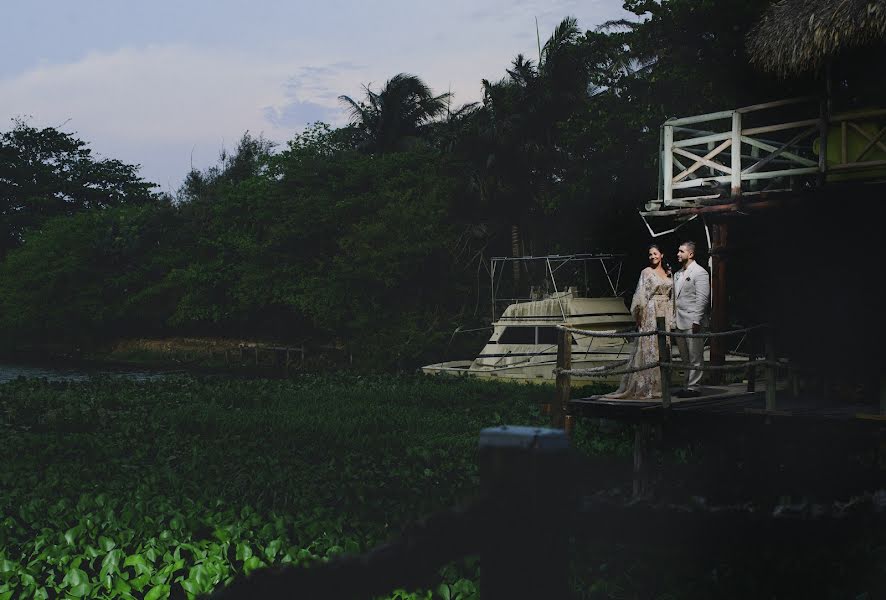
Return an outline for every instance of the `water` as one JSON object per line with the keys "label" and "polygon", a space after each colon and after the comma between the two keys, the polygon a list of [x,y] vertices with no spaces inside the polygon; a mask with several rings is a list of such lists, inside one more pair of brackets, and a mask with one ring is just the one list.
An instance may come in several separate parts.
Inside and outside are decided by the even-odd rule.
{"label": "water", "polygon": [[29,378],[41,378],[51,381],[84,381],[96,376],[109,376],[122,377],[133,380],[142,381],[166,377],[169,373],[165,372],[125,369],[95,368],[88,368],[80,366],[52,365],[26,364],[16,364],[5,362],[0,362],[0,384],[22,377]]}

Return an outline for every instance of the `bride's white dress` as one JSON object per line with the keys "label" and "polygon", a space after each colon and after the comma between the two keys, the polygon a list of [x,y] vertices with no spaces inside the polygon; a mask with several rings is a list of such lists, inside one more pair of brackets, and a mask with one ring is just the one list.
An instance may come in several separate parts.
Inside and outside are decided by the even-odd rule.
{"label": "bride's white dress", "polygon": [[[673,281],[659,276],[648,266],[641,273],[639,281],[631,303],[631,313],[640,320],[639,331],[653,331],[657,330],[656,317],[665,317],[667,330],[672,331],[674,318],[673,299]],[[661,397],[661,379],[659,367],[624,375],[617,391],[602,397],[609,399],[638,400],[649,400]],[[644,365],[655,364],[659,359],[657,336],[651,335],[637,338],[636,348],[628,363],[624,368],[633,368]]]}

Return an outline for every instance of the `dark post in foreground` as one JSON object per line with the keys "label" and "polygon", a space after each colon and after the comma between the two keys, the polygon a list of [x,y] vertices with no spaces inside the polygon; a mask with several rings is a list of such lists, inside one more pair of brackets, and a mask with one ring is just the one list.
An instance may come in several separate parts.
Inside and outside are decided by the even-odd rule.
{"label": "dark post in foreground", "polygon": [[766,410],[773,411],[776,409],[776,388],[777,368],[776,355],[774,341],[774,331],[770,328],[766,328],[765,333],[766,373]]}
{"label": "dark post in foreground", "polygon": [[570,375],[560,372],[561,369],[571,369],[571,362],[572,336],[570,332],[563,330],[558,330],[558,337],[556,387],[555,397],[551,413],[551,427],[560,429],[564,428],[566,408],[570,400],[571,392]]}
{"label": "dark post in foreground", "polygon": [[[671,362],[671,357],[667,341],[665,317],[656,317],[659,362]],[[661,364],[660,368],[662,404],[663,408],[669,408],[671,404],[671,372],[670,367]]]}
{"label": "dark post in foreground", "polygon": [[571,453],[566,433],[560,429],[502,426],[482,430],[479,441],[481,486],[484,497],[490,502],[490,528],[481,542],[481,600],[512,600],[563,599],[569,597],[568,556],[565,525],[577,502],[570,481]]}

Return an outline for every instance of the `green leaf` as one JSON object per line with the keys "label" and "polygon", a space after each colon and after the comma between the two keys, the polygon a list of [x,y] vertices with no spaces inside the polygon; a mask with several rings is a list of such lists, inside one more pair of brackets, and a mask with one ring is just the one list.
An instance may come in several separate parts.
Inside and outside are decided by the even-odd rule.
{"label": "green leaf", "polygon": [[247,575],[254,570],[265,566],[265,563],[255,556],[252,556],[244,562],[243,567],[243,572]]}
{"label": "green leaf", "polygon": [[124,566],[129,566],[133,567],[138,575],[149,573],[153,572],[153,567],[142,554],[135,554],[126,557],[124,561]]}
{"label": "green leaf", "polygon": [[92,591],[92,586],[87,582],[83,582],[72,587],[67,590],[67,594],[80,598],[88,596]]}
{"label": "green leaf", "polygon": [[88,582],[88,577],[86,573],[77,567],[72,567],[67,573],[64,578],[63,582],[72,587],[80,585]]}
{"label": "green leaf", "polygon": [[149,581],[151,576],[150,573],[144,573],[128,582],[132,585],[130,586],[140,593],[142,590]]}
{"label": "green leaf", "polygon": [[101,549],[105,552],[109,552],[117,545],[113,540],[109,538],[104,536],[100,536],[98,542]]}
{"label": "green leaf", "polygon": [[113,590],[121,594],[127,594],[131,592],[132,587],[126,580],[119,576],[114,577]]}
{"label": "green leaf", "polygon": [[144,600],[159,600],[163,599],[168,598],[170,591],[170,586],[165,584],[161,585],[158,585],[152,588],[145,596]]}
{"label": "green leaf", "polygon": [[242,542],[237,544],[236,551],[236,559],[239,560],[245,561],[254,555],[251,548],[247,543]]}
{"label": "green leaf", "polygon": [[119,572],[119,561],[123,554],[121,550],[117,549],[110,551],[103,559],[99,577],[104,580],[108,575]]}
{"label": "green leaf", "polygon": [[7,573],[11,572],[15,569],[17,565],[11,561],[5,559],[0,561],[0,573]]}

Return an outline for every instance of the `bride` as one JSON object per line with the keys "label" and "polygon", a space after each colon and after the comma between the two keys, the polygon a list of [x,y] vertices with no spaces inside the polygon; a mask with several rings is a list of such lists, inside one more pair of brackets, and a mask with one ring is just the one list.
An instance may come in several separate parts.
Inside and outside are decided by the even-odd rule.
{"label": "bride", "polygon": [[[674,313],[673,302],[673,284],[669,267],[665,266],[662,253],[659,247],[654,244],[649,246],[648,254],[649,266],[642,270],[630,309],[636,321],[639,332],[656,331],[656,317],[665,317],[667,331],[673,328]],[[616,392],[602,396],[606,399],[639,400],[649,400],[661,397],[661,380],[659,368],[656,367],[624,375]],[[659,359],[657,336],[649,335],[636,338],[636,348],[625,368],[633,368],[644,365],[655,364]]]}

